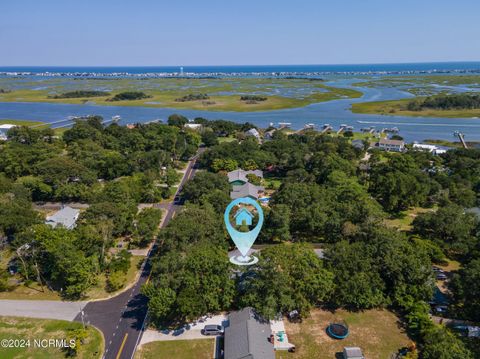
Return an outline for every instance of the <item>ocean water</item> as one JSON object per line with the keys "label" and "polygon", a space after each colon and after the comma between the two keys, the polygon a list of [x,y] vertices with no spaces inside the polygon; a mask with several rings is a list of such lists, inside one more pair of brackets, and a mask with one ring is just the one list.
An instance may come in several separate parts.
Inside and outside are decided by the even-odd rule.
{"label": "ocean water", "polygon": [[184,73],[278,73],[286,72],[289,73],[309,73],[313,72],[322,73],[379,73],[386,72],[390,73],[401,72],[428,72],[435,71],[439,72],[460,71],[475,71],[480,72],[480,61],[476,62],[439,62],[417,63],[361,64],[321,65],[247,65],[225,66],[183,66],[180,64],[177,66],[120,66],[112,67],[96,66],[92,67],[86,66],[0,66],[0,72],[22,72],[43,73],[48,72],[55,73],[59,72],[64,73],[104,73],[108,74],[117,73],[144,74],[142,73],[179,73],[182,66]]}

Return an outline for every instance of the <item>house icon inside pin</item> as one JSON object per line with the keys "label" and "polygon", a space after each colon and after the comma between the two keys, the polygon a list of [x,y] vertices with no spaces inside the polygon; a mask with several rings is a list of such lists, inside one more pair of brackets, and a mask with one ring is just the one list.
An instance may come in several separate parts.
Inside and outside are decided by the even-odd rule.
{"label": "house icon inside pin", "polygon": [[240,208],[236,213],[234,217],[235,218],[235,222],[237,226],[245,225],[249,226],[252,225],[252,221],[254,217],[254,216],[249,210],[245,208]]}

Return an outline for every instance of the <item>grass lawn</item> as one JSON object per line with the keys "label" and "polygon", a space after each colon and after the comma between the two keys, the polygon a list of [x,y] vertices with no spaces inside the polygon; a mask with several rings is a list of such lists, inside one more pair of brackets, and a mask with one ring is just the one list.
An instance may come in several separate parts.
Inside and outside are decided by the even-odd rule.
{"label": "grass lawn", "polygon": [[123,288],[118,291],[109,293],[105,291],[106,283],[106,276],[103,274],[99,276],[98,283],[93,287],[88,290],[86,294],[88,300],[96,299],[100,299],[108,297],[112,297],[124,290],[127,286],[135,282],[136,276],[138,272],[138,265],[146,258],[143,256],[132,256],[130,266],[126,276],[126,284]]}
{"label": "grass lawn", "polygon": [[[46,127],[50,127],[50,124],[44,122],[38,121],[23,120],[5,119],[0,119],[0,125],[5,124],[11,124],[21,126],[29,126],[42,125],[34,128],[38,129],[43,129]],[[60,136],[69,128],[64,127],[62,128],[55,128],[54,131],[55,135]]]}
{"label": "grass lawn", "polygon": [[352,104],[352,112],[355,113],[376,114],[398,116],[434,117],[457,118],[467,118],[480,117],[480,109],[439,110],[433,109],[426,109],[419,111],[410,111],[406,109],[406,105],[413,99],[403,99],[399,100],[371,102]]}
{"label": "grass lawn", "polygon": [[183,340],[163,341],[151,342],[143,345],[136,351],[135,359],[209,359],[213,358],[215,347],[215,340],[211,339],[199,339],[195,340]]}
{"label": "grass lawn", "polygon": [[219,143],[231,142],[236,141],[236,138],[234,137],[219,137],[218,140]]}
{"label": "grass lawn", "polygon": [[402,211],[398,216],[394,218],[390,218],[385,220],[385,224],[390,227],[393,227],[401,230],[402,231],[410,231],[412,228],[412,223],[416,216],[422,213],[425,213],[430,211],[434,211],[437,209],[433,208],[413,207],[415,208],[410,209],[406,211]]}
{"label": "grass lawn", "polygon": [[[83,324],[79,323],[57,320],[51,320],[11,317],[0,317],[0,340],[7,339],[30,340],[30,347],[22,348],[0,348],[0,357],[3,359],[28,359],[32,358],[37,359],[48,359],[65,358],[66,354],[62,349],[51,347],[43,348],[35,347],[34,343],[34,339],[65,339],[69,340],[68,332],[71,330],[81,329]],[[82,359],[87,359],[100,358],[103,352],[104,340],[100,332],[94,328],[88,325],[87,330],[87,336],[83,344],[80,345],[79,352],[75,358]]]}
{"label": "grass lawn", "polygon": [[[285,321],[286,331],[290,342],[296,345],[296,353],[291,353],[279,351],[275,354],[277,359],[308,359],[312,358],[321,359],[329,359],[336,358],[336,354],[342,351],[344,346],[359,346],[367,359],[387,359],[401,348],[408,345],[411,341],[399,326],[398,319],[393,313],[386,310],[371,310],[357,313],[340,310],[334,313],[321,310],[314,310],[309,318],[297,324]],[[349,326],[350,334],[345,340],[336,340],[329,337],[326,333],[326,328],[331,321],[345,320]]]}
{"label": "grass lawn", "polygon": [[[57,292],[49,290],[47,287],[43,287],[43,292],[41,288],[37,283],[33,283],[29,286],[21,285],[15,286],[13,290],[5,292],[0,292],[0,299],[21,300],[61,300],[60,296]],[[120,291],[110,293],[105,290],[106,284],[106,278],[103,274],[99,276],[98,283],[87,291],[85,300],[101,299],[114,296],[119,293],[135,281],[138,270],[138,264],[146,257],[142,256],[132,256],[130,268],[127,274],[126,286],[119,290]]]}
{"label": "grass lawn", "polygon": [[5,124],[9,124],[27,126],[40,125],[44,123],[44,122],[35,121],[23,120],[5,119],[0,119],[0,125]]}

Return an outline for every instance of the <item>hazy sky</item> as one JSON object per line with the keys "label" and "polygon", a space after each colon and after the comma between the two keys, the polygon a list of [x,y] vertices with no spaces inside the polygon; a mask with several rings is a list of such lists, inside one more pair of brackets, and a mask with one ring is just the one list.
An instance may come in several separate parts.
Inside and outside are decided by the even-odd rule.
{"label": "hazy sky", "polygon": [[326,64],[447,61],[480,61],[480,0],[240,0],[129,0],[0,0],[0,66],[13,65],[176,65],[291,64]]}

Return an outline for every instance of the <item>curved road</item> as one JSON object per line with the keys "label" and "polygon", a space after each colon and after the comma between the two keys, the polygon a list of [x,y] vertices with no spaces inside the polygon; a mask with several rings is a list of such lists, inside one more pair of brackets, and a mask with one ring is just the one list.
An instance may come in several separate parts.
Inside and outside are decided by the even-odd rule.
{"label": "curved road", "polygon": [[[76,321],[83,322],[93,325],[102,331],[105,339],[105,348],[104,359],[129,359],[133,358],[135,351],[143,333],[143,328],[147,313],[147,298],[140,293],[142,285],[148,282],[151,270],[151,265],[150,260],[157,248],[156,243],[149,252],[141,268],[141,274],[138,280],[133,287],[113,298],[101,301],[89,302],[79,314],[75,318]],[[195,175],[196,170],[195,165],[200,149],[196,156],[189,161],[186,171],[178,188],[177,195],[182,188],[184,184]],[[167,225],[181,205],[179,201],[169,202],[166,215],[161,225],[162,228]]]}

